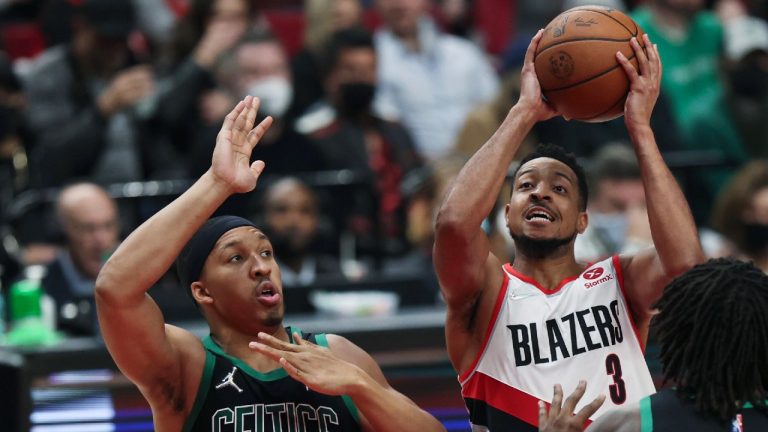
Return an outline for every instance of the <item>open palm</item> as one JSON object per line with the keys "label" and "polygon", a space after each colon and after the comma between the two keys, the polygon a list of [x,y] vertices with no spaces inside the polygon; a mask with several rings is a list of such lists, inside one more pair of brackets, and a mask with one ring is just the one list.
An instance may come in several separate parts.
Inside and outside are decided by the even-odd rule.
{"label": "open palm", "polygon": [[242,193],[249,192],[255,188],[259,176],[264,168],[264,162],[260,161],[250,162],[251,155],[253,150],[270,126],[273,118],[267,117],[254,128],[254,125],[259,104],[259,100],[247,95],[226,117],[217,137],[212,159],[212,171],[215,176],[228,185],[234,193]]}

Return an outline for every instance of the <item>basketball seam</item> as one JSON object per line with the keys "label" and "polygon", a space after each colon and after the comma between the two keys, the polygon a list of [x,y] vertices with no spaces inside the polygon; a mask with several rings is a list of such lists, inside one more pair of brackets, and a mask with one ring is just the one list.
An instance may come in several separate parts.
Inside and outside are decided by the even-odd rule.
{"label": "basketball seam", "polygon": [[592,9],[583,9],[604,15],[613,20],[626,29],[629,33],[633,35],[633,37],[636,37],[638,33],[638,29],[637,24],[633,22],[635,25],[635,30],[634,32],[621,22],[609,14],[605,13],[604,11]]}
{"label": "basketball seam", "polygon": [[[616,69],[621,67],[621,63],[616,65],[598,74],[581,81],[567,85],[567,86],[550,89],[542,89],[543,92],[552,92],[566,90],[590,81],[594,79],[598,78]],[[630,61],[636,57],[634,54],[630,57],[626,59]]]}
{"label": "basketball seam", "polygon": [[561,41],[551,44],[541,49],[538,54],[534,57],[534,60],[540,55],[551,48],[572,42],[589,41],[594,41],[617,42],[629,42],[631,39],[631,37],[626,39],[599,38],[591,37],[584,37],[586,38],[568,39],[570,40]]}
{"label": "basketball seam", "polygon": [[[635,30],[634,32],[621,22],[612,16],[600,10],[590,9],[586,8],[582,9],[580,7],[579,12],[584,10],[597,13],[605,16],[613,20],[621,26],[625,28],[633,37],[637,36],[639,32],[639,28],[636,23],[632,22],[635,24]],[[610,41],[625,42],[631,40],[631,37],[627,39],[618,40],[598,38],[587,38],[573,39],[566,41],[554,43],[543,48],[539,52],[534,55],[534,60],[543,52],[548,49],[554,46],[571,41],[588,40],[597,40]]]}

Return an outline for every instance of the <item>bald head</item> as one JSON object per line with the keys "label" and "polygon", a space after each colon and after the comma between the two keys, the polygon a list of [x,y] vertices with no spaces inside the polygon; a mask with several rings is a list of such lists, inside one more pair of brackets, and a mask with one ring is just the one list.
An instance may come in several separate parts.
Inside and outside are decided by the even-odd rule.
{"label": "bald head", "polygon": [[118,214],[116,204],[103,188],[91,183],[79,183],[64,188],[59,194],[56,204],[56,210],[58,218],[67,239],[67,246],[75,264],[84,275],[95,279],[102,265],[105,254],[109,253],[117,244],[119,228]]}

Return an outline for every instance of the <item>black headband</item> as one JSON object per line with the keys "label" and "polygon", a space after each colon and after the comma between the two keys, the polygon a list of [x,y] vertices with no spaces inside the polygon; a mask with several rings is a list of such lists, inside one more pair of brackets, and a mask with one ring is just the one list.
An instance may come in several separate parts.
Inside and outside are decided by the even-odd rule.
{"label": "black headband", "polygon": [[176,269],[183,288],[188,291],[191,283],[198,280],[203,268],[205,261],[216,243],[220,237],[230,230],[239,227],[246,226],[257,227],[250,221],[241,217],[231,216],[219,216],[210,219],[204,223],[202,227],[197,231],[181,251],[176,261]]}

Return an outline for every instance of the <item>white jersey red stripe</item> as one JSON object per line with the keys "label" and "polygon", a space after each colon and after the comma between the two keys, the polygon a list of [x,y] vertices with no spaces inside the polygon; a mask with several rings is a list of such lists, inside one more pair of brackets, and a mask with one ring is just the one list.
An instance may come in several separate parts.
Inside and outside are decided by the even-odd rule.
{"label": "white jersey red stripe", "polygon": [[470,368],[459,376],[463,396],[469,410],[474,430],[506,431],[515,430],[536,430],[539,400],[551,401],[554,384],[560,383],[568,395],[583,378],[588,382],[587,390],[576,411],[602,393],[606,395],[606,401],[593,417],[622,404],[639,400],[656,392],[643,356],[643,348],[623,290],[623,277],[618,257],[614,256],[589,267],[577,277],[565,279],[555,290],[545,290],[535,281],[519,273],[508,264],[502,267],[505,276],[481,351]]}

